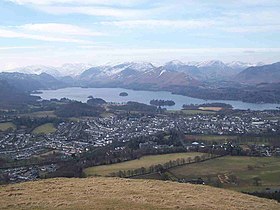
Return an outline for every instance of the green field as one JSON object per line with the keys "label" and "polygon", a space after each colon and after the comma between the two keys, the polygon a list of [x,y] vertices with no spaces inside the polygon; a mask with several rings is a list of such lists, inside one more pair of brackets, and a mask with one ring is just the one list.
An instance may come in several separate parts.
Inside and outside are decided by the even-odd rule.
{"label": "green field", "polygon": [[84,171],[87,177],[88,176],[100,175],[103,176],[109,176],[111,173],[120,171],[121,170],[130,170],[139,168],[144,167],[146,168],[152,166],[150,165],[163,164],[170,161],[171,160],[175,160],[178,158],[185,158],[192,157],[192,158],[196,156],[202,155],[202,153],[175,153],[173,154],[156,155],[150,156],[145,156],[140,158],[140,159],[128,161],[120,163],[115,164],[98,166],[87,168]]}
{"label": "green field", "polygon": [[[193,179],[201,177],[205,180],[207,184],[214,185],[214,187],[217,183],[217,180],[221,180],[225,182],[222,183],[222,187],[235,189],[238,190],[245,190],[262,189],[268,187],[280,187],[280,158],[274,157],[251,157],[229,156],[219,158],[189,165],[181,166],[169,170],[179,178]],[[236,183],[230,181],[226,178],[234,176],[238,179]],[[256,186],[253,179],[255,177],[260,178],[260,185]],[[219,179],[220,176],[223,179]]]}
{"label": "green field", "polygon": [[13,123],[9,122],[5,122],[7,123],[0,123],[0,131],[5,131],[11,128],[14,130],[16,129],[16,127]]}
{"label": "green field", "polygon": [[188,140],[192,140],[199,141],[199,140],[204,141],[225,141],[236,140],[237,138],[237,136],[233,136],[219,135],[186,135],[186,137]]}
{"label": "green field", "polygon": [[54,114],[54,111],[38,111],[40,112],[35,112],[23,114],[22,116],[25,116],[37,118],[42,118],[47,117],[54,118],[58,117]]}
{"label": "green field", "polygon": [[186,115],[190,115],[205,114],[214,114],[217,112],[211,111],[195,110],[168,110],[169,113],[182,114]]}
{"label": "green field", "polygon": [[40,126],[39,126],[32,131],[33,134],[47,134],[52,133],[56,131],[56,129],[52,123],[47,123],[45,124],[44,124]]}

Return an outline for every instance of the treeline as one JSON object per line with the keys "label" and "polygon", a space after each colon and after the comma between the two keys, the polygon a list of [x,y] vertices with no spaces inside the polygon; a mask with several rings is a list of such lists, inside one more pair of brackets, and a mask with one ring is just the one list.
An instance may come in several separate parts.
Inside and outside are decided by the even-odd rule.
{"label": "treeline", "polygon": [[147,168],[143,167],[132,170],[119,170],[121,171],[111,173],[110,176],[117,177],[125,178],[129,178],[135,176],[139,176],[154,173],[163,173],[167,170],[175,167],[182,166],[187,164],[196,163],[203,161],[204,161],[217,157],[216,155],[210,154],[204,154],[200,156],[196,156],[193,158],[190,157],[186,158],[179,158],[175,160],[171,161],[171,160],[163,164],[151,165],[151,166]]}
{"label": "treeline", "polygon": [[150,104],[156,106],[174,106],[175,104],[175,102],[171,100],[156,100],[154,99],[150,101]]}
{"label": "treeline", "polygon": [[275,191],[273,192],[242,192],[244,193],[255,196],[263,198],[272,199],[277,201],[280,202],[280,191]]}

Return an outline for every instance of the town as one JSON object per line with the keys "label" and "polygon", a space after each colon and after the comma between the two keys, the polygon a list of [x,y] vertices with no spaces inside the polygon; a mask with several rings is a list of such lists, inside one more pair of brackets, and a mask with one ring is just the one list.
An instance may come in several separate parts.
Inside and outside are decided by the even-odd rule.
{"label": "town", "polygon": [[[186,151],[200,150],[205,151],[205,148],[213,148],[213,142],[216,142],[215,147],[222,147],[227,148],[227,143],[237,147],[246,144],[246,136],[254,137],[261,136],[272,136],[272,139],[280,133],[279,111],[248,111],[233,110],[229,112],[218,112],[214,114],[209,114],[199,113],[191,115],[186,115],[179,112],[171,113],[167,111],[159,113],[128,113],[124,112],[102,117],[85,117],[73,120],[69,119],[60,121],[57,125],[54,132],[35,134],[26,129],[7,130],[0,133],[0,154],[1,160],[7,160],[7,164],[0,168],[0,174],[11,182],[16,182],[26,180],[33,180],[38,178],[41,173],[54,172],[58,167],[56,161],[68,161],[80,155],[94,150],[98,148],[105,148],[110,145],[113,145],[115,151],[125,148],[128,143],[138,138],[144,139],[139,145],[140,150],[149,148],[155,150],[165,148],[167,153],[172,148],[178,147],[178,143],[170,142],[166,143],[156,142],[151,138],[161,134],[167,137],[172,130],[179,132],[181,145]],[[274,141],[265,143],[255,140],[253,144],[248,144],[246,148],[247,154],[254,156],[280,156],[280,144]],[[215,136],[238,136],[243,137],[241,142],[230,138],[224,141],[215,141],[215,137],[212,141],[203,141],[203,138],[199,139],[189,139],[185,137],[189,135],[204,136],[210,135]],[[34,160],[29,164],[25,165],[29,160]],[[41,158],[48,161],[40,161]]]}

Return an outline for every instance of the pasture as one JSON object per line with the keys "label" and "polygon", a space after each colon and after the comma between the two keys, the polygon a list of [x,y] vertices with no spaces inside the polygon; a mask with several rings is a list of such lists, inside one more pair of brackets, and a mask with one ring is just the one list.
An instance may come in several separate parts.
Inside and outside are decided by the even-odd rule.
{"label": "pasture", "polygon": [[111,173],[120,171],[121,170],[131,170],[143,167],[146,168],[150,167],[150,166],[159,164],[163,164],[167,162],[175,160],[179,158],[190,158],[188,157],[194,158],[195,156],[199,156],[203,154],[204,153],[199,153],[193,152],[195,153],[177,153],[160,155],[156,155],[144,156],[139,159],[114,164],[97,166],[88,168],[87,167],[84,171],[87,177],[88,176],[96,176],[94,175],[103,176],[109,176]]}

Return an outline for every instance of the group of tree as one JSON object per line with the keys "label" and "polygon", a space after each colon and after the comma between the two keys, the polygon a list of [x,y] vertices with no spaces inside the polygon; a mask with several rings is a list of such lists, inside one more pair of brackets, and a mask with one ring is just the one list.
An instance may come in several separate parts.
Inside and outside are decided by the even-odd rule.
{"label": "group of tree", "polygon": [[91,96],[89,96],[87,102],[88,105],[95,106],[99,106],[103,105],[107,103],[106,101],[100,98],[95,98]]}
{"label": "group of tree", "polygon": [[160,107],[163,106],[174,106],[175,104],[175,102],[171,100],[156,100],[154,99],[150,101],[150,104],[156,106]]}
{"label": "group of tree", "polygon": [[144,112],[155,113],[157,110],[157,108],[153,106],[152,106],[142,103],[134,102],[130,101],[123,105],[111,105],[110,107],[111,109],[116,111],[117,110],[125,111],[132,112],[130,111]]}

